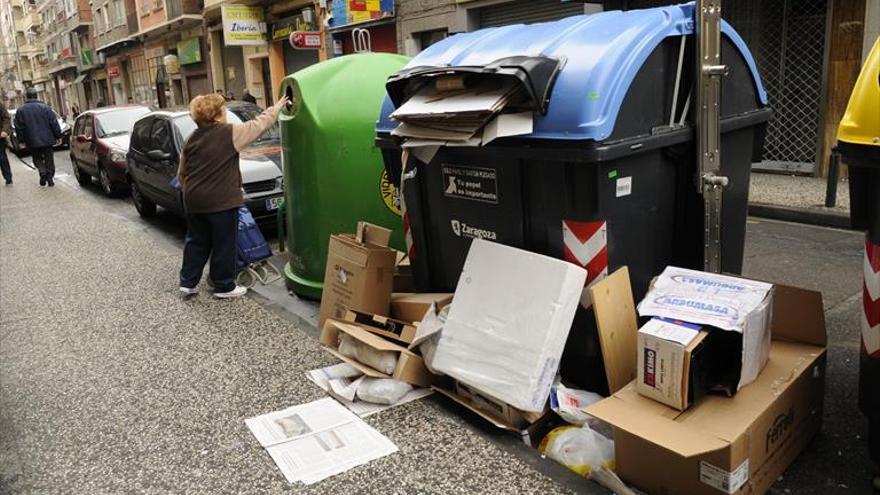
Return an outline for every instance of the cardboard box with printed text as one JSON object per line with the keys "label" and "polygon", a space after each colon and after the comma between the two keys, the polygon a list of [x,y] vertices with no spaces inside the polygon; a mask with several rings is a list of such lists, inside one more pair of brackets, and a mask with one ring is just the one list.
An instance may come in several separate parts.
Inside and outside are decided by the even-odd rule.
{"label": "cardboard box with printed text", "polygon": [[705,495],[765,493],[821,427],[825,377],[826,335],[821,293],[782,285],[775,285],[771,325],[772,340],[767,364],[755,381],[743,388],[733,397],[709,395],[682,412],[640,395],[632,382],[609,397],[587,408],[586,412],[612,425],[615,430],[616,472],[623,480],[648,493]]}
{"label": "cardboard box with printed text", "polygon": [[319,319],[319,327],[329,318],[342,319],[349,309],[384,315],[388,314],[397,253],[388,247],[391,231],[387,229],[364,222],[359,222],[356,235],[346,234],[338,234],[330,237]]}

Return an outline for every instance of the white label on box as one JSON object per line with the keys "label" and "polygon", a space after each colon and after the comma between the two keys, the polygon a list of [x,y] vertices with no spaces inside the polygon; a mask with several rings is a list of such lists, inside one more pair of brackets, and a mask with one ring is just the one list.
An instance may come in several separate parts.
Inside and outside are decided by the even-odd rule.
{"label": "white label on box", "polygon": [[747,458],[737,469],[732,472],[728,472],[718,467],[704,461],[700,461],[700,479],[703,483],[713,487],[727,494],[732,494],[738,491],[748,481],[749,475],[749,463]]}
{"label": "white label on box", "polygon": [[673,322],[664,321],[654,318],[641,327],[638,331],[644,333],[666,340],[679,343],[684,346],[688,346],[699,333],[699,330]]}
{"label": "white label on box", "polygon": [[631,195],[632,191],[632,177],[631,176],[627,177],[623,177],[616,180],[616,197],[621,197]]}

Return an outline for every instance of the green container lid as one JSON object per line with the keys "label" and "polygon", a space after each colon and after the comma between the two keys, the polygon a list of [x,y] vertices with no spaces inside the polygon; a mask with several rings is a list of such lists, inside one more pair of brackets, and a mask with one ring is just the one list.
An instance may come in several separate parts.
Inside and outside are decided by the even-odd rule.
{"label": "green container lid", "polygon": [[385,80],[409,61],[408,57],[393,54],[365,53],[335,58],[306,68],[288,76],[282,82],[281,93],[291,96],[294,103],[290,111],[283,111],[280,117],[287,212],[286,230],[291,259],[284,269],[288,287],[301,296],[319,298],[322,292],[329,237],[336,233],[354,233],[358,221],[367,221],[394,230],[390,246],[404,251],[404,240],[396,190],[387,179],[380,150],[374,146],[375,126],[385,94]]}

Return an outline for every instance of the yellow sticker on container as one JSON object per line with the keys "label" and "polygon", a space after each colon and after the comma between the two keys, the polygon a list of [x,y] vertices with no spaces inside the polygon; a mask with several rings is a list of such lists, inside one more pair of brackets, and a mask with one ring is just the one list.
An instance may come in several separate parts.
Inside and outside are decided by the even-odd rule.
{"label": "yellow sticker on container", "polygon": [[390,211],[397,216],[401,216],[399,192],[395,185],[390,180],[386,171],[383,171],[380,178],[380,192],[383,202]]}
{"label": "yellow sticker on container", "polygon": [[368,0],[366,1],[367,11],[370,12],[379,12],[381,11],[380,0]]}

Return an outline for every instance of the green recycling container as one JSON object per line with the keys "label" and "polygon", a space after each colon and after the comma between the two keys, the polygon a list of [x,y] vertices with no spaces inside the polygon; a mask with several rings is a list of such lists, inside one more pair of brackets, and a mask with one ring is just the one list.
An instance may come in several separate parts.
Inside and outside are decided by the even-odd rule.
{"label": "green recycling container", "polygon": [[290,260],[284,269],[287,286],[298,295],[311,298],[321,298],[329,238],[334,233],[354,232],[358,221],[362,220],[393,229],[391,246],[402,251],[404,244],[397,192],[385,174],[382,154],[374,145],[376,123],[385,94],[385,82],[389,76],[403,68],[410,58],[394,54],[362,53],[335,58],[309,67],[287,76],[282,83],[281,92],[291,98],[292,105],[279,116],[283,147],[283,161],[287,212],[286,229]]}

